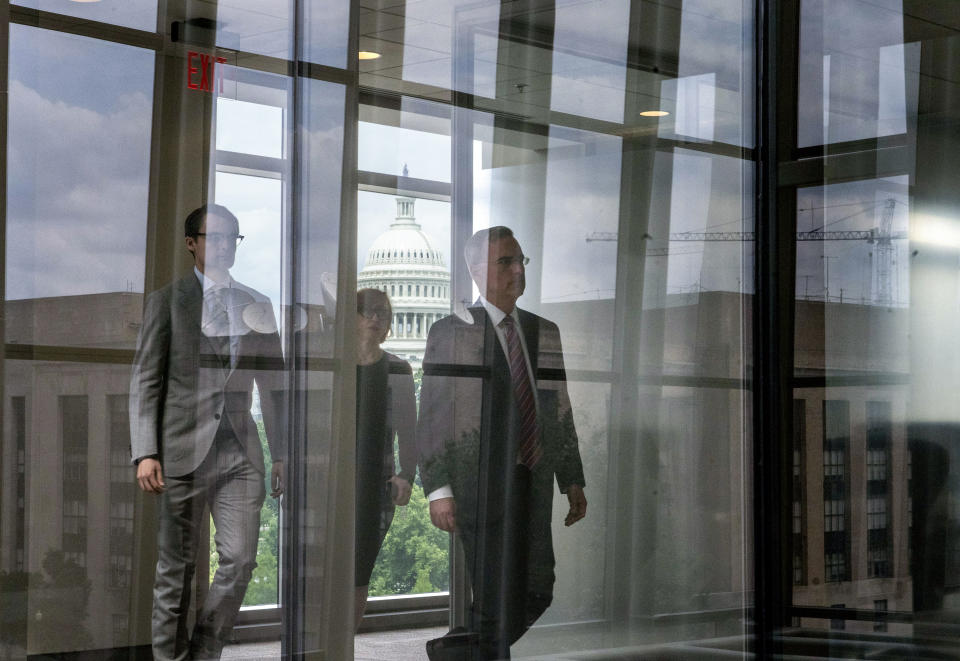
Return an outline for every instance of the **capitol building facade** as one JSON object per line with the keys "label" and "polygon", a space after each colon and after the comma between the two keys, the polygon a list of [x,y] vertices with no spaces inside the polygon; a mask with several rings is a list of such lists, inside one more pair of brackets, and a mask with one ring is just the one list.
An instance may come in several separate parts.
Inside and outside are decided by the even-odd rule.
{"label": "capitol building facade", "polygon": [[416,370],[422,363],[428,331],[434,322],[450,313],[450,273],[445,264],[442,252],[436,249],[416,221],[414,210],[415,198],[401,196],[396,199],[397,210],[396,217],[389,230],[379,236],[370,247],[364,267],[357,276],[358,288],[374,288],[389,294],[393,312],[391,333],[383,345],[384,349],[409,361]]}

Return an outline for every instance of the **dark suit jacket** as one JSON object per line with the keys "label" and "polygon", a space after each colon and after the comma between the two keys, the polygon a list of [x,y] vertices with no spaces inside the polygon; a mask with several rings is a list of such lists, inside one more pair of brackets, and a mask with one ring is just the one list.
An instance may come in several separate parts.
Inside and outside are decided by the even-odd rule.
{"label": "dark suit jacket", "polygon": [[[238,338],[235,365],[224,364],[222,347],[201,332],[203,293],[198,277],[193,273],[151,294],[147,299],[132,373],[130,396],[131,452],[133,459],[159,454],[165,475],[180,476],[193,472],[204,461],[225,416],[256,470],[264,473],[264,460],[256,425],[250,412],[254,381],[258,386],[264,423],[273,459],[282,461],[285,457],[285,408],[283,363],[279,335],[275,327],[272,332],[249,331]],[[253,289],[234,283],[234,287],[252,302],[269,305],[269,299]]]}
{"label": "dark suit jacket", "polygon": [[[452,488],[457,508],[457,523],[467,546],[479,527],[495,526],[503,517],[510,494],[506,486],[515,468],[517,453],[516,419],[509,365],[491,322],[482,305],[469,307],[469,321],[452,314],[432,325],[425,354],[417,437],[421,475],[426,494],[448,483]],[[539,434],[544,454],[532,473],[527,529],[531,539],[531,590],[548,593],[552,590],[554,558],[550,538],[554,477],[562,493],[572,484],[584,485],[583,469],[567,391],[559,329],[554,323],[521,309],[517,312],[536,380]]]}

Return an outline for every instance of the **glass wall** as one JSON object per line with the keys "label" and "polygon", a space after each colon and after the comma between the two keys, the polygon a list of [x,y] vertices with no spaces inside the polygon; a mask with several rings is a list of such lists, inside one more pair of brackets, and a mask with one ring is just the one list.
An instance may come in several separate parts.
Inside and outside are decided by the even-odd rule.
{"label": "glass wall", "polygon": [[955,640],[936,634],[950,618],[955,587],[954,428],[955,363],[949,337],[955,325],[956,245],[952,238],[956,201],[943,175],[952,169],[956,122],[954,95],[956,25],[944,3],[826,3],[803,0],[790,8],[799,21],[797,49],[790,55],[796,67],[795,122],[785,127],[792,145],[782,167],[789,184],[782,199],[792,199],[794,208],[781,210],[795,241],[794,409],[792,565],[792,625],[784,631],[785,646],[833,656],[883,653],[906,657],[934,655],[955,647]]}
{"label": "glass wall", "polygon": [[950,656],[960,556],[954,497],[958,233],[954,225],[956,21],[949,2],[790,0],[769,13],[752,2],[318,0],[263,3],[37,2],[14,3],[1,12],[4,184],[0,494],[0,657],[144,655],[250,655],[249,643],[271,658],[426,658],[428,641],[463,626],[441,644],[478,647],[481,658],[639,658],[737,656]]}

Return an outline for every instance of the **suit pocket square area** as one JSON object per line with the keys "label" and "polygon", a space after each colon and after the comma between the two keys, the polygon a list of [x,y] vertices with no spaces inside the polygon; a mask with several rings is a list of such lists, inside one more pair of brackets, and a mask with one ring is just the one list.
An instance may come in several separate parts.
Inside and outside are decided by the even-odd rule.
{"label": "suit pocket square area", "polygon": [[468,632],[464,627],[456,627],[443,636],[430,640],[426,644],[427,657],[431,661],[480,661],[479,650],[479,634]]}

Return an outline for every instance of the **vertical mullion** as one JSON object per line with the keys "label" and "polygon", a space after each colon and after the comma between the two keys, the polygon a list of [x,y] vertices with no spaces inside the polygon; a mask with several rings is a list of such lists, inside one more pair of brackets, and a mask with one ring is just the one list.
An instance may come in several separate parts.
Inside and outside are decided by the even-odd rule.
{"label": "vertical mullion", "polygon": [[[787,193],[779,188],[778,169],[781,158],[789,154],[792,146],[787,141],[792,134],[790,92],[781,89],[780,75],[784,54],[793,54],[780,39],[789,11],[777,0],[758,0],[756,7],[756,125],[757,129],[755,290],[753,315],[754,495],[754,598],[755,652],[758,658],[770,658],[780,653],[775,636],[776,631],[788,622],[788,611],[791,600],[791,555],[789,551],[790,495],[790,458],[792,420],[793,324],[794,242],[792,217]],[[784,85],[789,84],[789,77],[783,76]]]}
{"label": "vertical mullion", "polygon": [[[320,513],[325,531],[338,531],[324,540],[323,557],[308,561],[306,551],[312,546],[305,532],[308,523],[304,516],[311,505],[306,462],[307,432],[311,426],[308,395],[310,372],[318,369],[312,362],[306,337],[292,333],[289,353],[293,365],[288,383],[291,390],[289,456],[282,578],[283,616],[282,657],[296,659],[321,658],[349,660],[353,658],[353,587],[355,407],[355,361],[352,342],[354,315],[333,313],[335,356],[328,366],[319,369],[332,370],[333,383],[330,413],[330,483],[321,487],[314,483],[310,488],[326,488],[327,504]],[[301,0],[296,0],[293,13],[293,61],[291,69],[290,226],[289,239],[291,303],[306,302],[304,272],[311,267],[303,250],[309,231],[304,197],[309,195],[308,171],[304,162],[311,101],[302,80],[310,76],[311,64],[305,60],[305,9]],[[343,134],[340,180],[340,207],[338,231],[337,282],[338,311],[349,310],[356,292],[358,57],[358,4],[353,1],[350,6],[348,43],[344,85]],[[306,593],[308,584],[317,578],[307,571],[308,564],[321,569],[325,577],[322,595]],[[333,467],[347,468],[338,472]]]}
{"label": "vertical mullion", "polygon": [[[302,335],[294,333],[291,322],[295,313],[291,312],[290,316],[282,322],[289,367],[286,382],[287,391],[290,395],[286,412],[290,425],[287,436],[284,506],[280,512],[281,548],[279,590],[278,600],[281,606],[281,654],[283,658],[298,658],[303,654],[302,619],[303,529],[298,523],[303,501],[301,490],[305,483],[303,465],[304,446],[299,431],[305,429],[305,406],[301,399],[305,389],[298,387],[306,374],[304,367],[307,343]],[[289,242],[282,242],[280,251],[286,250],[290,260],[289,271],[290,303],[291,311],[301,298],[300,284],[301,261],[299,247],[301,243],[301,201],[299,196],[302,152],[300,116],[302,90],[298,65],[301,54],[301,36],[302,0],[292,2],[292,59],[290,91],[288,110],[289,168],[288,191],[284,198],[289,214]]]}
{"label": "vertical mullion", "polygon": [[[355,536],[356,396],[355,305],[357,286],[358,198],[357,175],[358,170],[359,62],[359,2],[351,2],[350,9],[346,70],[349,74],[344,93],[343,134],[338,269],[338,312],[336,316],[335,345],[339,350],[334,382],[332,410],[332,443],[338,443],[331,454],[331,467],[339,464],[340,470],[331,470],[331,476],[338,475],[336,490],[331,496],[335,504],[327,509],[328,516],[335,515],[338,519],[327,529],[339,531],[326,563],[330,585],[325,586],[328,600],[324,629],[326,658],[352,661],[354,653],[354,552]],[[336,608],[332,604],[351,604],[349,608]]]}
{"label": "vertical mullion", "polygon": [[[4,161],[4,173],[0,178],[0,297],[0,303],[6,306],[5,291],[6,256],[5,241],[7,198],[7,177],[6,173],[7,151],[8,95],[9,11],[9,2],[0,2],[0,152]],[[0,357],[0,430],[6,430],[5,373],[5,351]],[[17,614],[9,613],[9,622],[27,622],[27,600],[21,600],[22,612]],[[16,643],[26,649],[26,630],[14,633]],[[14,608],[11,602],[15,602],[11,597],[0,592],[4,611]],[[0,314],[0,338],[6,347],[5,322],[5,314]],[[4,491],[0,488],[0,519],[7,510],[7,504],[4,500]],[[6,476],[3,447],[0,445],[0,476]],[[18,539],[11,546],[3,536],[3,528],[0,526],[0,545],[16,549]],[[27,570],[26,555],[27,546],[24,539],[24,570]],[[0,570],[16,568],[12,560],[9,568],[0,566]],[[17,536],[17,527],[14,525],[12,535]],[[16,469],[17,460],[15,455],[12,461]],[[17,495],[15,490],[12,498],[16,502]],[[22,534],[26,537],[26,526]],[[25,468],[24,479],[27,473]]]}
{"label": "vertical mullion", "polygon": [[[451,202],[449,266],[451,275],[450,291],[453,307],[452,312],[470,303],[472,291],[472,281],[463,256],[463,248],[473,232],[473,144],[475,115],[473,110],[475,26],[467,21],[461,23],[455,11],[452,73],[451,144]],[[449,539],[448,551],[449,563],[449,627],[466,626],[469,606],[466,559],[461,545],[458,541],[458,534],[454,533]]]}

